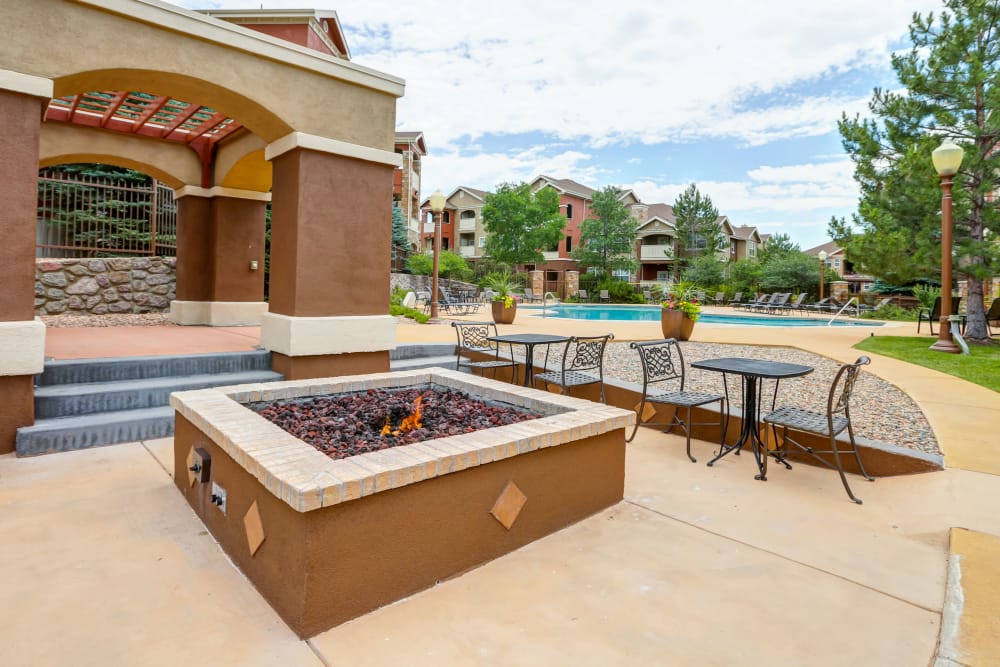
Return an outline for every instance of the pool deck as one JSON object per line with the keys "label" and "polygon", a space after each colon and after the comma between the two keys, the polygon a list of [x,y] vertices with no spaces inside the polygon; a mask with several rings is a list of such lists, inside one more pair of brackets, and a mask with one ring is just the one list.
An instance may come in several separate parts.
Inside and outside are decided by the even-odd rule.
{"label": "pool deck", "polygon": [[[301,642],[294,636],[220,551],[171,484],[170,438],[23,460],[0,456],[0,533],[6,537],[0,560],[0,608],[13,610],[0,631],[0,665],[218,664],[223,665],[467,665],[1000,665],[1000,591],[995,564],[1000,557],[1000,523],[995,510],[1000,491],[1000,408],[996,393],[941,373],[874,355],[870,371],[908,392],[926,413],[945,454],[946,471],[853,484],[864,506],[849,503],[834,473],[807,465],[774,472],[766,484],[752,480],[752,457],[729,457],[714,468],[686,461],[682,438],[643,429],[627,450],[625,501],[601,513],[429,590]],[[45,351],[50,357],[71,358],[254,349],[257,328],[144,327],[105,329],[49,329]],[[879,328],[776,329],[698,324],[695,341],[792,346],[847,362],[859,356],[851,346],[868,334],[912,335],[913,323]],[[614,333],[618,341],[660,338],[659,324],[543,319],[522,314],[501,332]],[[445,325],[400,324],[398,343],[454,342],[453,328]],[[712,445],[695,442],[695,454],[702,462]]]}

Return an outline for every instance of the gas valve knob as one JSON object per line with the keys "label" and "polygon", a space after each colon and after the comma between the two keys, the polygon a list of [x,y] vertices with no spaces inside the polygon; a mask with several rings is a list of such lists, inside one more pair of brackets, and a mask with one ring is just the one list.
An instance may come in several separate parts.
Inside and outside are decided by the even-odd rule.
{"label": "gas valve knob", "polygon": [[193,472],[200,472],[202,468],[201,463],[197,462],[190,466],[189,470]]}

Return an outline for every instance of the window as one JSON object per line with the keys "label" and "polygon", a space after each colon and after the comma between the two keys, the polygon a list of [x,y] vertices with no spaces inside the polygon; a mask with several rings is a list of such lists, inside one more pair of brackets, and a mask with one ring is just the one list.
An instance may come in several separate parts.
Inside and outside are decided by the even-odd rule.
{"label": "window", "polygon": [[567,236],[566,239],[566,252],[568,253],[572,252],[572,237]]}
{"label": "window", "polygon": [[478,239],[478,245],[480,248],[484,248],[485,246],[486,237],[481,235]]}
{"label": "window", "polygon": [[475,211],[471,210],[466,210],[461,213],[460,216],[461,220],[475,219],[476,215]]}
{"label": "window", "polygon": [[657,271],[657,281],[664,282],[670,280],[670,275],[668,271]]}
{"label": "window", "polygon": [[566,217],[571,219],[572,215],[572,204],[566,204]]}
{"label": "window", "polygon": [[449,224],[450,222],[450,212],[445,210],[442,214],[442,223],[445,224]]}
{"label": "window", "polygon": [[749,257],[755,257],[756,253],[756,249],[755,242],[751,240],[747,240],[747,253]]}
{"label": "window", "polygon": [[694,249],[705,249],[707,246],[707,241],[705,237],[701,234],[695,233],[692,237],[692,242],[691,247]]}

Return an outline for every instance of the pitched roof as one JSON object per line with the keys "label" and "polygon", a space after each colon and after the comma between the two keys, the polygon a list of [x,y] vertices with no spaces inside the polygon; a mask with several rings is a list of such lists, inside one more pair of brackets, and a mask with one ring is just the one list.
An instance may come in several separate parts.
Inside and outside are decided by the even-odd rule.
{"label": "pitched roof", "polygon": [[814,247],[804,251],[806,254],[816,256],[820,251],[824,251],[829,255],[836,254],[842,252],[842,249],[834,240]]}
{"label": "pitched roof", "polygon": [[540,180],[545,180],[548,184],[565,193],[577,195],[585,199],[591,199],[593,194],[598,191],[594,189],[569,179],[557,179],[544,175],[540,175],[532,181],[533,184]]}
{"label": "pitched roof", "polygon": [[415,147],[417,152],[422,156],[427,154],[426,146],[424,141],[423,132],[419,131],[411,132],[396,132],[394,143],[398,145],[405,144]]}
{"label": "pitched roof", "polygon": [[752,226],[733,226],[733,232],[736,237],[745,239],[748,238],[756,231],[756,227]]}
{"label": "pitched roof", "polygon": [[657,217],[673,224],[676,222],[676,217],[671,206],[663,203],[648,204],[648,212],[647,219],[651,219]]}
{"label": "pitched roof", "polygon": [[450,199],[456,195],[460,191],[464,191],[479,199],[484,201],[486,196],[488,192],[480,190],[466,186],[458,186],[447,198]]}

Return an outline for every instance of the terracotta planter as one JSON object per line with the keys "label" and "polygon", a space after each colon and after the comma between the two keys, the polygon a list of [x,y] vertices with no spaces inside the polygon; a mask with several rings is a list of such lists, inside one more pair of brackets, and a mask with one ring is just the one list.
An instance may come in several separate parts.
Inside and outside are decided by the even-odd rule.
{"label": "terracotta planter", "polygon": [[682,311],[666,309],[661,309],[661,329],[664,338],[673,338],[684,341],[689,340],[693,330],[695,322],[685,315]]}
{"label": "terracotta planter", "polygon": [[504,306],[504,301],[492,301],[492,314],[494,322],[500,324],[509,324],[513,322],[515,318],[517,305],[515,301],[509,309]]}

